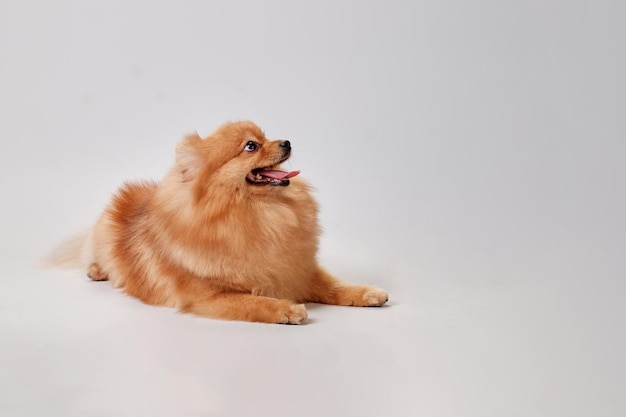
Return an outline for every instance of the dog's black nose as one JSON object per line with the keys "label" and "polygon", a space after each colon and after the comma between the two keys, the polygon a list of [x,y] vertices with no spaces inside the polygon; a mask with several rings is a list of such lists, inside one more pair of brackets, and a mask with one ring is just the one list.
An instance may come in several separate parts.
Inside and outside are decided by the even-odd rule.
{"label": "dog's black nose", "polygon": [[282,148],[287,149],[285,150],[290,150],[291,148],[290,142],[287,140],[280,142],[279,146]]}

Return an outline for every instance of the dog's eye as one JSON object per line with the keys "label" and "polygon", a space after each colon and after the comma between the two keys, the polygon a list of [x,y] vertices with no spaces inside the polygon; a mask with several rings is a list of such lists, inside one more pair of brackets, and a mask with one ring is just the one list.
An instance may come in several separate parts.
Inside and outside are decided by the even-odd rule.
{"label": "dog's eye", "polygon": [[256,150],[257,150],[259,145],[256,142],[252,141],[248,141],[245,146],[243,151],[252,152]]}

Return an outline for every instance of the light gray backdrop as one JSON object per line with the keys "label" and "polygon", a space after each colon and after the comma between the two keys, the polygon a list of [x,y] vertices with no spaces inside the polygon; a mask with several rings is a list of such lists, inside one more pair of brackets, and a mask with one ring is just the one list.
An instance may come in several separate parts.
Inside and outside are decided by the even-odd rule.
{"label": "light gray backdrop", "polygon": [[[176,1],[3,1],[0,5],[0,167],[1,177],[0,414],[8,416],[163,415],[235,415],[578,416],[621,416],[625,414],[625,238],[625,5],[617,1],[365,1]],[[79,274],[39,270],[32,267],[59,240],[90,225],[121,181],[159,178],[172,166],[174,144],[192,130],[205,136],[225,120],[252,119],[271,137],[291,140],[295,154],[288,165],[316,186],[324,232],[321,259],[333,271],[347,279],[386,287],[392,296],[388,308],[355,310],[309,305],[311,324],[298,328],[203,320],[145,306]]]}

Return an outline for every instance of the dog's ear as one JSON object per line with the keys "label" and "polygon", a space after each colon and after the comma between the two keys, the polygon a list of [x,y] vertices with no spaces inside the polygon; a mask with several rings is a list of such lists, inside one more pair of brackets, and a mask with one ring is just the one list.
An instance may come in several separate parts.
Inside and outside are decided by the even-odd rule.
{"label": "dog's ear", "polygon": [[176,165],[180,172],[184,182],[190,181],[194,176],[203,163],[203,158],[201,150],[201,146],[203,141],[197,133],[189,135],[182,141],[177,144],[175,153]]}

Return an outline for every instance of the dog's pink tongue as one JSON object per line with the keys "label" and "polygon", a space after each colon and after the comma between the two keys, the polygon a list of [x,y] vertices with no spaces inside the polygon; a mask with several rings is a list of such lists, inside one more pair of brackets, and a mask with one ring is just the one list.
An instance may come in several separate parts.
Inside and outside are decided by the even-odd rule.
{"label": "dog's pink tongue", "polygon": [[298,175],[301,172],[298,170],[289,172],[277,170],[272,170],[266,169],[258,172],[260,175],[274,179],[281,180],[290,178]]}

